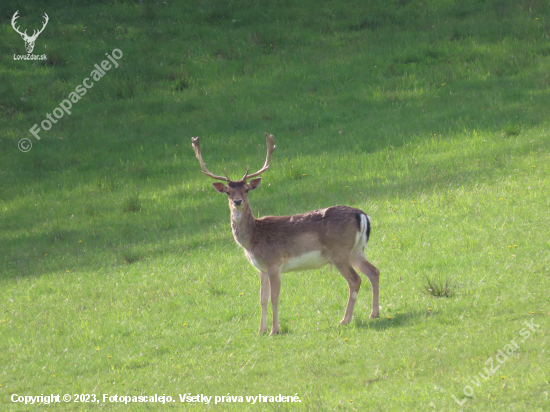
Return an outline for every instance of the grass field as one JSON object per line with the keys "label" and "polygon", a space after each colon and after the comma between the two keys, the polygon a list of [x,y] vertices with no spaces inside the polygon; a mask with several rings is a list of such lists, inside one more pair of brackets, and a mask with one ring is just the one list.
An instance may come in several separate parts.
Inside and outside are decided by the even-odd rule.
{"label": "grass field", "polygon": [[[14,0],[0,6],[0,409],[8,411],[152,410],[459,411],[545,411],[550,409],[550,301],[550,3],[544,0],[232,1],[30,1]],[[339,326],[348,296],[346,281],[331,268],[283,275],[279,308],[282,335],[257,335],[260,321],[259,276],[232,237],[227,200],[211,187],[191,149],[191,136],[200,136],[204,158],[213,173],[240,177],[247,168],[259,170],[265,158],[265,131],[274,134],[277,147],[259,188],[249,195],[254,215],[287,215],[339,204],[362,208],[374,222],[366,257],[380,269],[380,319],[370,320],[371,286],[364,278],[351,325]],[[16,10],[21,31],[40,28],[45,11],[50,18],[32,53],[48,57],[40,61],[14,60],[14,55],[26,55],[25,44],[10,24]],[[118,54],[118,67],[111,67],[64,113],[59,108],[107,57]],[[25,405],[19,396],[71,395],[71,402]],[[119,403],[109,396],[171,396],[175,402]],[[295,396],[301,402],[266,402],[246,396]],[[211,396],[210,402],[179,402],[185,394]],[[434,298],[434,289],[447,284],[451,296]],[[40,141],[29,131],[37,123]]]}

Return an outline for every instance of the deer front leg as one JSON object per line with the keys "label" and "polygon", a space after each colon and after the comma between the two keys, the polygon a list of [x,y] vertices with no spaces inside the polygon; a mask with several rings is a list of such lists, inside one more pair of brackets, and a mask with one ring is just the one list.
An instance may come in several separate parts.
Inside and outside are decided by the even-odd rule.
{"label": "deer front leg", "polygon": [[280,292],[281,282],[280,272],[278,268],[277,269],[268,271],[268,274],[270,286],[270,290],[272,309],[273,318],[272,327],[270,335],[271,336],[279,333],[278,305],[279,296]]}
{"label": "deer front leg", "polygon": [[267,306],[269,301],[270,291],[270,283],[269,278],[266,272],[260,271],[261,283],[260,297],[261,313],[261,322],[260,327],[259,334],[267,333]]}

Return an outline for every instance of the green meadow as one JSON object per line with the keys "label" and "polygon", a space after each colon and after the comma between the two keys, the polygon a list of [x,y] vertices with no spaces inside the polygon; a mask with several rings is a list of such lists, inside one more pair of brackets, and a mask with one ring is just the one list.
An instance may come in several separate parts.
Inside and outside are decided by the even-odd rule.
{"label": "green meadow", "polygon": [[[550,3],[545,0],[325,0],[53,1],[13,0],[0,4],[0,409],[4,411],[165,411],[546,411],[550,409],[550,194]],[[212,180],[203,174],[191,146],[191,136],[201,136],[202,153],[210,171],[239,179],[248,167],[258,171],[265,159],[265,132],[273,133],[277,147],[259,188],[249,195],[254,216],[296,214],[340,204],[364,209],[373,222],[366,258],[380,269],[380,319],[369,319],[372,288],[364,276],[351,324],[340,326],[348,296],[347,283],[334,268],[283,274],[279,309],[281,335],[260,335],[259,276],[232,237],[227,199],[211,187]],[[25,43],[10,23],[18,10],[17,28],[30,34],[42,26],[46,12],[50,21],[36,40],[33,54],[46,56],[46,60],[21,60],[13,56],[26,55]],[[60,395],[60,402],[25,404],[25,396]],[[118,65],[94,74],[109,54]],[[136,397],[133,403],[116,402],[114,396]],[[59,105],[71,100],[70,114]],[[29,131],[37,124],[39,140]]]}

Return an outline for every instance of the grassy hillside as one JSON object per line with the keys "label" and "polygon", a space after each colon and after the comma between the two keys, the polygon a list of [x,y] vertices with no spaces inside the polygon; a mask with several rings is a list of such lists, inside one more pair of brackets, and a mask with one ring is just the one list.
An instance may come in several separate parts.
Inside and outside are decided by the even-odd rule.
{"label": "grassy hillside", "polygon": [[[139,2],[57,1],[15,1],[0,4],[0,403],[2,410],[40,410],[44,406],[12,402],[12,395],[71,394],[71,402],[53,405],[58,410],[384,410],[542,411],[549,409],[550,263],[550,118],[550,4],[544,0],[238,1]],[[212,189],[191,148],[191,136],[200,136],[204,158],[212,172],[241,176],[247,167],[259,169],[265,158],[265,131],[275,135],[277,149],[259,187],[249,198],[255,215],[286,215],[339,204],[362,208],[374,222],[367,258],[381,270],[380,319],[370,320],[370,286],[365,278],[351,325],[339,326],[348,294],[346,281],[331,268],[284,275],[279,308],[283,335],[260,337],[259,277],[232,238],[227,200]],[[26,55],[25,43],[10,25],[16,10],[21,31],[41,28],[44,11],[50,19],[32,53],[48,57],[39,61],[14,60],[14,55]],[[175,402],[122,404],[103,399],[103,395],[171,396]],[[301,402],[251,403],[245,396],[297,396]],[[182,405],[179,394],[213,396],[209,404]],[[92,73],[109,54],[118,63],[94,81]],[[214,405],[215,396],[243,396],[243,402]],[[451,297],[433,297],[433,288],[450,282]],[[73,403],[76,393],[94,395],[99,402]],[[59,105],[73,98],[69,115]],[[40,141],[29,131],[36,123]]]}

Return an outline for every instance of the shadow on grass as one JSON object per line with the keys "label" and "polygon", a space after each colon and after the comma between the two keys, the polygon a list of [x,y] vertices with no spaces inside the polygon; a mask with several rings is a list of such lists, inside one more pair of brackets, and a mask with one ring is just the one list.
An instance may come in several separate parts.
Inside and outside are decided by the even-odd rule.
{"label": "shadow on grass", "polygon": [[409,311],[411,312],[404,313],[386,314],[377,319],[368,319],[364,320],[360,317],[357,317],[354,321],[354,327],[358,329],[368,331],[372,330],[377,331],[383,331],[396,328],[407,327],[422,319],[429,317],[437,318],[441,314],[437,311]]}
{"label": "shadow on grass", "polygon": [[[93,271],[106,265],[115,267],[149,260],[164,255],[178,256],[186,253],[190,254],[202,247],[214,247],[233,242],[229,221],[229,212],[226,198],[216,193],[209,187],[210,181],[205,179],[202,183],[209,192],[185,190],[177,209],[171,207],[174,203],[153,214],[145,213],[154,209],[149,199],[143,198],[143,212],[124,213],[117,204],[116,213],[101,215],[85,226],[74,224],[68,213],[64,223],[50,221],[48,215],[40,216],[26,204],[3,211],[1,227],[3,232],[0,245],[5,257],[2,271],[5,278],[20,276],[39,276],[45,272],[64,271],[68,264],[73,267],[86,266],[86,270]],[[342,189],[348,183],[344,173],[341,181],[326,184],[321,194],[305,180],[272,180],[276,189],[264,184],[251,197],[251,205],[254,215],[289,215],[339,204],[353,205],[357,202],[362,203],[367,199],[390,199],[398,195],[401,199],[414,198],[424,191],[432,191],[436,185],[441,184],[450,189],[462,187],[469,188],[478,183],[491,184],[502,178],[502,173],[499,169],[503,158],[510,156],[510,147],[493,145],[479,154],[479,161],[467,166],[459,166],[449,169],[448,160],[433,160],[429,169],[411,170],[411,177],[406,179],[387,179],[383,181],[373,181],[360,187],[364,194],[361,198],[356,192],[351,202]],[[545,149],[545,141],[538,138],[537,142],[521,141],[516,143],[513,149],[515,157]],[[57,265],[43,264],[53,255],[52,250],[65,256]],[[221,225],[218,238],[212,238],[212,233]],[[193,205],[185,205],[186,197],[193,198]],[[116,220],[116,231],[108,228]],[[291,194],[298,190],[300,194],[299,198]],[[464,218],[468,220],[468,214],[464,211]],[[200,211],[195,204],[201,203]],[[322,194],[334,193],[328,197]]]}
{"label": "shadow on grass", "polygon": [[[78,103],[72,116],[61,121],[29,154],[5,155],[0,186],[0,199],[9,206],[2,210],[0,248],[6,257],[1,269],[4,277],[39,275],[56,269],[42,264],[51,247],[64,254],[63,260],[79,267],[84,260],[90,271],[105,264],[84,257],[77,244],[85,239],[88,255],[112,258],[111,265],[131,264],[166,254],[190,253],[203,245],[224,241],[199,239],[193,233],[203,234],[220,219],[231,241],[226,200],[204,195],[200,208],[187,207],[161,212],[160,219],[168,222],[176,216],[182,217],[164,231],[156,218],[138,211],[141,205],[130,201],[126,207],[140,219],[132,219],[123,214],[114,216],[120,231],[112,236],[106,231],[111,217],[99,217],[84,227],[52,224],[54,214],[41,216],[30,204],[40,205],[40,196],[65,196],[95,174],[103,190],[124,193],[126,187],[154,180],[160,192],[167,188],[166,180],[196,181],[198,166],[189,143],[191,135],[207,133],[212,137],[205,149],[209,164],[244,170],[250,155],[265,151],[260,135],[265,131],[276,134],[279,158],[316,157],[326,152],[335,157],[348,153],[373,153],[432,138],[433,134],[462,135],[469,130],[514,135],[516,121],[529,128],[545,122],[548,105],[548,76],[536,67],[548,54],[547,45],[528,51],[529,61],[508,56],[506,37],[495,41],[493,35],[502,31],[470,28],[473,32],[458,36],[453,33],[453,48],[465,50],[447,55],[448,38],[439,32],[428,49],[411,50],[408,43],[385,55],[373,45],[367,54],[350,53],[330,35],[332,23],[313,14],[306,5],[277,12],[287,14],[282,24],[293,25],[305,15],[326,34],[312,41],[306,36],[284,37],[288,47],[283,48],[277,39],[271,47],[273,59],[258,65],[256,49],[229,50],[226,57],[209,53],[243,34],[230,30],[216,44],[217,32],[204,29],[197,41],[205,50],[201,58],[192,45],[185,52],[189,87],[193,94],[156,94],[148,91],[156,77],[170,78],[180,61],[158,65],[167,52],[160,46],[157,58],[139,50],[141,41],[152,33],[151,27],[132,26],[129,18],[116,34],[124,37],[135,30],[135,48],[123,49],[132,59],[120,63],[137,67],[110,73],[90,94],[92,101]],[[372,198],[410,197],[441,184],[450,188],[497,181],[502,158],[511,155],[509,146],[480,152],[482,162],[472,167],[449,167],[449,161],[435,159],[429,168],[411,169],[410,178],[361,183],[361,170],[330,170],[343,177],[323,187],[323,192],[337,195],[321,198],[317,187],[287,179],[271,180],[282,188],[278,191],[262,190],[251,200],[254,214],[274,215],[274,207],[288,215],[339,203],[351,205]],[[36,79],[45,83],[40,96],[27,83],[28,66],[18,74],[18,86],[10,89],[6,106],[36,99],[38,109],[7,127],[6,133],[14,151],[17,142],[34,122],[43,121],[45,111],[51,111],[74,85],[61,81],[67,73],[57,69],[40,74]],[[343,12],[340,24],[352,33],[379,34],[394,25],[417,29],[417,25],[431,27],[428,16],[409,18],[409,10],[384,6],[368,12],[352,10],[353,20]],[[134,84],[138,78],[148,85],[130,96],[110,101],[121,85]],[[346,175],[358,176],[364,196],[345,196]],[[151,23],[171,27],[177,13],[160,7]],[[540,140],[534,143],[523,142],[513,148],[515,156],[546,148]],[[478,50],[494,45],[496,50],[478,67],[472,65],[484,54]],[[451,15],[461,20],[473,15],[462,12],[465,6],[453,5]],[[454,80],[450,64],[473,68],[469,75],[459,71]],[[74,65],[77,82],[89,73],[89,67]],[[5,25],[9,25],[12,13],[6,5],[0,15]],[[485,80],[471,80],[479,70],[489,70]],[[206,12],[216,24],[230,17]],[[342,56],[343,64],[329,64],[334,52]],[[235,6],[255,22],[245,3]],[[326,56],[314,49],[327,40]],[[17,50],[22,46],[16,35],[9,40]],[[30,5],[24,13],[42,18]],[[196,86],[191,79],[204,76],[202,87]],[[252,42],[268,45],[259,38],[264,24]],[[396,165],[380,160],[380,165],[390,170]],[[448,71],[449,80],[432,78]],[[479,5],[474,15],[483,15],[484,4]],[[422,83],[418,89],[413,81],[415,75]],[[57,263],[57,270],[64,270],[66,263]],[[474,38],[478,49],[473,48],[468,38]],[[432,72],[430,67],[437,63],[439,72]],[[248,85],[250,93],[239,99]],[[108,201],[107,195],[99,194],[102,202]],[[303,57],[316,59],[304,64]],[[156,244],[145,250],[144,243]],[[352,64],[363,58],[362,66]],[[86,199],[75,208],[92,201]],[[57,208],[52,201],[46,207]]]}

